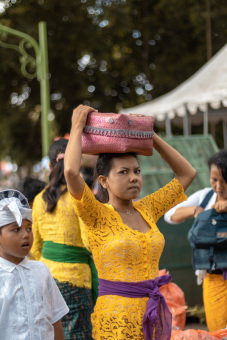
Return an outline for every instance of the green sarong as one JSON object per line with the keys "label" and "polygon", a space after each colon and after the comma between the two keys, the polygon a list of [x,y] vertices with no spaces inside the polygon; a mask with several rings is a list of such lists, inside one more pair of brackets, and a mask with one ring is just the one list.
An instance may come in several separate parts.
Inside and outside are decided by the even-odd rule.
{"label": "green sarong", "polygon": [[56,262],[71,263],[82,263],[87,264],[90,266],[92,277],[92,293],[95,304],[98,296],[98,276],[96,268],[90,252],[85,248],[81,247],[71,246],[64,244],[55,243],[51,241],[44,241],[43,246],[42,253],[42,257],[49,260]]}

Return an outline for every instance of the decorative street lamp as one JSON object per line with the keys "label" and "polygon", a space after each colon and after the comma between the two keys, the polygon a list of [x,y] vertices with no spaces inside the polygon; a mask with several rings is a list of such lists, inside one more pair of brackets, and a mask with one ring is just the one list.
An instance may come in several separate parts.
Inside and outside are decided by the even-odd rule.
{"label": "decorative street lamp", "polygon": [[[34,38],[25,33],[19,31],[2,25],[0,25],[0,31],[20,38],[20,41],[18,45],[8,44],[0,40],[0,46],[6,48],[10,48],[16,50],[20,55],[21,71],[24,76],[29,79],[37,78],[40,83],[41,114],[41,123],[42,145],[42,155],[43,157],[47,156],[50,143],[50,136],[48,116],[50,109],[49,77],[48,64],[48,55],[47,42],[46,23],[44,22],[39,22],[38,26],[39,32],[39,45]],[[32,47],[35,52],[35,58],[31,55],[28,54],[27,49]],[[35,70],[31,73],[30,69]],[[28,65],[30,67],[28,70]]]}

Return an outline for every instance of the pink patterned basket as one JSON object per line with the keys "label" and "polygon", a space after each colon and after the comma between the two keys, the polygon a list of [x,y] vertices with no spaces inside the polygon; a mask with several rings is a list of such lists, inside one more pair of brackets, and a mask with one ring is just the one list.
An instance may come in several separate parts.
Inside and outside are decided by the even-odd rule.
{"label": "pink patterned basket", "polygon": [[153,132],[154,118],[151,116],[141,116],[109,113],[91,112],[88,116],[86,124],[82,136],[82,153],[87,154],[116,153],[134,152],[141,155],[150,156],[153,154],[153,142],[154,130]]}

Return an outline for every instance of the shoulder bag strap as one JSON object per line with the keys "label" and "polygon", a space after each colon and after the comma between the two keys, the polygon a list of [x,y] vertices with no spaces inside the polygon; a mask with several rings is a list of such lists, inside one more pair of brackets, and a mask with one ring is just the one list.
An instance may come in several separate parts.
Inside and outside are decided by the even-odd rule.
{"label": "shoulder bag strap", "polygon": [[212,188],[207,194],[201,203],[200,206],[204,209],[208,203],[214,192]]}

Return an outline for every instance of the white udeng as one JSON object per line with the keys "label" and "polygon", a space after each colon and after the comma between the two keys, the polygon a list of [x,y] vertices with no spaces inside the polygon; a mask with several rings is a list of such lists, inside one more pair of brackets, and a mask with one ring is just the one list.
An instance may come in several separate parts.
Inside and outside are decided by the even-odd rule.
{"label": "white udeng", "polygon": [[[32,222],[32,211],[29,206],[27,199],[19,192],[15,190],[10,189],[1,192],[0,203],[0,228],[16,221],[19,227],[22,223],[22,219],[26,219]],[[26,201],[23,205],[21,201],[22,199]],[[6,191],[7,193],[7,197],[3,196]],[[13,196],[17,193],[18,197]]]}

